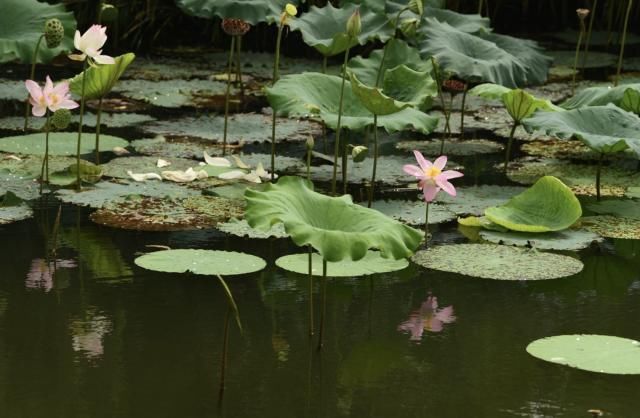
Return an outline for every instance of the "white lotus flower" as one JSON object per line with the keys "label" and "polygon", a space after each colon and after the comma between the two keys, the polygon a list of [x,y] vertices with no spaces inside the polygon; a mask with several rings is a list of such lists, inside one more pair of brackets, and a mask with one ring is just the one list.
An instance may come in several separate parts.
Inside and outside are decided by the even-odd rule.
{"label": "white lotus flower", "polygon": [[128,170],[127,173],[134,181],[139,182],[143,182],[149,180],[161,180],[162,182],[162,177],[158,174],[153,172],[145,173],[134,173],[130,170]]}
{"label": "white lotus flower", "polygon": [[107,40],[106,27],[99,25],[92,25],[84,34],[80,35],[80,31],[76,30],[74,38],[74,45],[76,49],[82,52],[82,54],[75,54],[69,55],[69,58],[78,61],[84,61],[87,57],[99,64],[114,64],[115,62],[114,58],[106,55],[102,55],[102,48]]}

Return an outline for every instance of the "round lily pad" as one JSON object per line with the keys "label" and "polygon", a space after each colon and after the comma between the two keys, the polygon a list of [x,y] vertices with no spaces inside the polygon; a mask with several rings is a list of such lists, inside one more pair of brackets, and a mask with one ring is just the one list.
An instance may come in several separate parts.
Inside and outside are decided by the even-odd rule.
{"label": "round lily pad", "polygon": [[[20,154],[27,154],[44,155],[45,149],[45,133],[36,133],[32,134],[0,138],[0,151],[9,153]],[[49,134],[49,155],[75,155],[77,150],[77,133],[69,132],[54,132]],[[124,139],[109,135],[100,135],[100,151],[110,151],[116,147],[125,147],[130,144]],[[90,153],[94,151],[95,141],[95,134],[85,133],[82,137],[80,152],[84,154]]]}
{"label": "round lily pad", "polygon": [[216,228],[223,232],[233,235],[258,239],[265,239],[273,237],[276,238],[285,238],[289,235],[285,232],[283,223],[274,224],[267,232],[257,230],[253,228],[244,220],[233,219],[227,222],[217,224]]}
{"label": "round lily pad", "polygon": [[589,231],[568,229],[563,231],[542,233],[531,233],[508,231],[510,232],[504,232],[488,230],[481,230],[479,234],[481,238],[487,241],[498,244],[511,245],[521,247],[531,247],[543,250],[578,250],[586,248],[595,242],[599,242],[603,240],[599,235]]}
{"label": "round lily pad", "polygon": [[135,259],[135,264],[143,268],[154,271],[173,273],[191,273],[201,275],[222,275],[220,276],[247,274],[260,271],[266,267],[266,263],[262,258],[245,253],[213,250],[187,249],[178,249],[174,250],[164,250],[146,254]]}
{"label": "round lily pad", "polygon": [[440,153],[441,145],[441,139],[427,141],[402,141],[397,143],[396,148],[407,151],[417,150],[428,156],[438,156],[442,154],[456,156],[471,156],[479,154],[490,154],[502,152],[504,147],[500,144],[493,141],[482,139],[475,139],[462,141],[454,140],[446,140],[444,146],[444,151]]}
{"label": "round lily pad", "polygon": [[0,225],[10,224],[11,223],[31,218],[33,215],[33,211],[28,205],[24,204],[13,206],[8,206],[4,207],[0,206]]}
{"label": "round lily pad", "polygon": [[[521,150],[530,155],[549,158],[564,159],[587,160],[594,161],[598,160],[600,154],[585,145],[582,141],[572,140],[554,140],[535,140],[523,144]],[[622,158],[627,154],[623,153],[604,154],[604,160],[613,160]]]}
{"label": "round lily pad", "polygon": [[[379,211],[392,218],[412,225],[424,225],[425,207],[425,201],[419,201],[377,200],[372,203],[372,208]],[[444,205],[436,204],[430,204],[429,209],[429,224],[438,224],[452,221],[456,219],[456,214],[450,211]]]}
{"label": "round lily pad", "polygon": [[628,239],[639,240],[640,238],[640,219],[627,218],[603,215],[605,216],[594,216],[584,217],[581,219],[583,228],[598,234],[603,237],[610,238]]}
{"label": "round lily pad", "polygon": [[611,374],[640,374],[640,342],[635,340],[613,336],[576,334],[578,335],[562,335],[543,338],[532,342],[526,348],[527,352],[533,356],[546,361],[588,371]]}
{"label": "round lily pad", "polygon": [[[327,262],[327,276],[332,277],[355,277],[397,271],[406,268],[409,264],[406,259],[395,260],[391,258],[385,258],[381,257],[379,252],[375,251],[368,251],[364,258],[357,261],[346,259],[336,262]],[[301,253],[281,257],[276,260],[276,265],[285,270],[301,274],[308,274],[308,253]],[[322,258],[319,254],[313,252],[312,261],[312,274],[315,276],[322,276],[323,265]]]}
{"label": "round lily pad", "polygon": [[526,188],[517,186],[510,186],[482,185],[481,186],[461,187],[456,188],[457,195],[454,197],[442,192],[438,197],[438,201],[446,206],[447,209],[457,215],[475,215],[480,216],[484,214],[484,210],[489,207],[501,205],[507,202],[510,198],[523,192]]}
{"label": "round lily pad", "polygon": [[560,278],[569,276],[579,273],[583,268],[582,262],[571,257],[509,246],[488,244],[459,244],[433,247],[416,253],[411,259],[416,263],[427,268],[481,278],[501,280],[543,280]]}
{"label": "round lily pad", "polygon": [[604,214],[613,215],[626,218],[640,219],[640,202],[636,200],[603,200],[603,201],[592,203],[586,206],[589,210],[598,214]]}

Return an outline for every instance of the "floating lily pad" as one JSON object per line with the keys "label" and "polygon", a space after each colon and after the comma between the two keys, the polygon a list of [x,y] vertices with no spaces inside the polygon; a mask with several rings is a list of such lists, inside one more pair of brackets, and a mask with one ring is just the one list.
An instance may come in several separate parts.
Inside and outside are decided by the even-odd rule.
{"label": "floating lily pad", "polygon": [[502,152],[504,147],[500,144],[493,141],[482,139],[474,139],[461,141],[457,140],[446,140],[444,146],[444,151],[440,153],[441,145],[441,139],[426,141],[401,141],[396,144],[396,148],[407,151],[417,150],[421,152],[426,156],[438,156],[442,154],[453,156],[471,156],[481,154],[490,154]]}
{"label": "floating lily pad", "polygon": [[[368,251],[364,258],[357,261],[346,259],[339,262],[327,262],[327,277],[354,277],[398,271],[407,267],[410,263],[405,259],[395,260],[381,257],[379,252],[375,251]],[[275,262],[278,267],[288,271],[300,274],[308,275],[308,253],[303,253],[289,255],[278,258]],[[318,253],[313,253],[312,260],[312,275],[317,276],[323,276],[323,265],[322,258]]]}
{"label": "floating lily pad", "polygon": [[243,208],[242,204],[232,200],[206,196],[194,196],[183,199],[174,199],[130,196],[127,200],[106,203],[103,207],[90,216],[91,220],[102,225],[124,229],[146,231],[170,231],[212,228],[219,222],[225,222],[232,218],[238,218],[243,216]]}
{"label": "floating lily pad", "polygon": [[[122,79],[137,79],[153,81],[180,79],[186,80],[194,78],[206,79],[214,72],[204,58],[201,63],[199,60],[190,60],[188,67],[183,59],[164,57],[136,57],[136,59],[131,63],[122,77]],[[220,66],[221,71],[227,62],[225,58]],[[243,58],[246,57],[243,50]]]}
{"label": "floating lily pad", "polygon": [[636,240],[640,239],[640,219],[627,218],[603,215],[604,216],[591,216],[582,218],[582,224],[583,228],[596,233],[603,237],[608,238],[631,239]]}
{"label": "floating lily pad", "polygon": [[[201,159],[205,151],[210,155],[216,155],[221,152],[221,145],[210,140],[184,137],[167,138],[163,136],[156,137],[131,141],[131,145],[137,153],[145,155],[160,157],[164,159],[169,158],[178,158]],[[228,145],[228,149],[234,146]],[[240,144],[237,148],[241,148]]]}
{"label": "floating lily pad", "polygon": [[247,274],[259,271],[266,267],[266,263],[262,258],[245,253],[213,250],[185,249],[177,249],[173,250],[166,250],[149,253],[134,259],[135,264],[145,269],[162,272],[175,273],[191,273],[201,275],[222,275],[220,276]]}
{"label": "floating lily pad", "polygon": [[[0,168],[6,170],[11,173],[22,178],[35,179],[40,177],[43,157],[38,155],[24,155],[18,160],[11,158],[4,158],[0,160]],[[64,170],[71,165],[76,163],[76,159],[72,157],[62,156],[49,156],[48,162],[49,164],[49,171],[54,172]]]}
{"label": "floating lily pad", "polygon": [[0,170],[0,195],[3,195],[7,192],[11,192],[23,200],[32,200],[40,197],[39,188],[40,190],[39,183],[34,180],[31,176],[26,176],[18,174],[12,173],[6,170]]}
{"label": "floating lily pad", "polygon": [[[551,139],[549,140],[536,140],[525,143],[521,146],[521,150],[530,155],[549,158],[565,159],[584,160],[596,161],[601,154],[584,145],[581,141],[573,140],[561,140]],[[606,154],[603,158],[607,160],[623,158],[626,153],[616,153],[612,154]]]}
{"label": "floating lily pad", "polygon": [[521,247],[530,247],[542,250],[578,250],[586,248],[595,242],[599,242],[603,239],[598,235],[589,231],[568,229],[563,231],[542,233],[508,232],[504,232],[485,230],[479,232],[481,238],[487,241],[498,244],[511,245]]}
{"label": "floating lily pad", "polygon": [[586,206],[589,210],[598,214],[607,214],[627,218],[640,219],[640,201],[634,200],[606,200],[598,202],[592,203]]}
{"label": "floating lily pad", "polygon": [[[160,121],[146,126],[145,131],[154,134],[164,135],[170,138],[175,137],[184,137],[205,139],[222,143],[223,138],[224,118],[221,114],[216,116],[188,117],[176,120]],[[228,134],[227,139],[228,143],[256,143],[271,142],[272,117],[253,113],[235,114],[230,117],[228,123]],[[310,135],[319,136],[322,132],[319,124],[311,121],[282,118],[278,118],[276,128],[277,142],[299,142],[306,141]]]}
{"label": "floating lily pad", "polygon": [[[588,69],[610,67],[615,66],[618,57],[615,55],[607,53],[594,51],[589,51],[589,55],[583,67],[582,62],[582,58],[580,58],[579,63],[580,67]],[[575,58],[575,50],[563,50],[561,51],[546,51],[546,53],[554,59],[554,64],[574,67],[573,66]]]}
{"label": "floating lily pad", "polygon": [[233,235],[255,239],[280,238],[285,238],[289,236],[285,231],[282,223],[274,225],[266,232],[257,230],[253,228],[244,220],[233,219],[227,222],[217,224],[216,228],[223,232]]}
{"label": "floating lily pad", "polygon": [[523,192],[526,189],[522,187],[512,186],[480,185],[482,186],[462,187],[456,187],[457,194],[455,197],[442,193],[438,198],[439,202],[444,205],[447,209],[457,215],[475,215],[479,216],[483,215],[486,208],[503,204],[516,195]]}
{"label": "floating lily pad", "polygon": [[625,194],[626,197],[633,198],[640,198],[640,186],[636,186],[634,187],[630,187],[628,188],[626,193]]}
{"label": "floating lily pad", "polygon": [[13,206],[0,206],[0,225],[4,225],[31,218],[33,215],[33,210],[25,203]]}
{"label": "floating lily pad", "polygon": [[[27,154],[44,155],[45,149],[45,133],[36,133],[32,134],[0,138],[0,151],[9,153],[20,154]],[[49,155],[75,155],[77,150],[77,133],[67,132],[55,132],[49,134]],[[128,142],[121,138],[109,135],[101,135],[100,140],[100,151],[110,151],[116,147],[124,147],[128,146]],[[82,137],[80,152],[83,154],[92,153],[95,149],[95,134],[85,133]]]}
{"label": "floating lily pad", "polygon": [[543,280],[560,278],[569,276],[579,273],[583,268],[582,262],[571,257],[509,246],[488,244],[459,244],[439,246],[417,252],[412,259],[415,263],[427,268],[481,278],[501,280]]}
{"label": "floating lily pad", "polygon": [[203,191],[203,194],[208,195],[226,198],[229,199],[244,200],[244,194],[246,190],[250,187],[259,190],[263,190],[266,184],[264,183],[257,184],[255,183],[247,183],[243,182],[241,183],[234,183],[226,185],[215,187],[210,188]]}
{"label": "floating lily pad", "polygon": [[[113,91],[127,98],[142,101],[160,107],[168,108],[193,107],[219,107],[220,104],[224,105],[224,98],[226,90],[226,83],[218,81],[173,79],[161,81],[135,80],[122,80],[114,87]],[[238,94],[238,90],[232,87],[231,94],[234,95]]]}
{"label": "floating lily pad", "polygon": [[[412,225],[424,225],[425,209],[425,201],[419,201],[377,200],[372,203],[372,208],[379,211],[392,218]],[[456,219],[456,215],[447,209],[444,205],[436,204],[430,204],[429,209],[429,224],[438,224],[452,221]]]}
{"label": "floating lily pad", "polygon": [[543,338],[532,342],[526,348],[527,352],[533,356],[546,361],[592,372],[626,375],[631,374],[640,374],[640,342],[630,339],[612,336],[579,334],[577,335],[562,335]]}
{"label": "floating lily pad", "polygon": [[25,86],[24,81],[11,80],[5,79],[0,79],[0,100],[4,100],[25,101],[28,95],[28,93]]}
{"label": "floating lily pad", "polygon": [[[549,136],[545,135],[541,132],[528,133],[522,126],[518,126],[515,131],[514,136],[514,140],[521,142],[538,141],[543,143],[546,141],[558,141],[558,140]],[[508,140],[512,128],[507,125],[492,132],[497,136]]]}
{"label": "floating lily pad", "polygon": [[[115,128],[128,127],[156,120],[152,116],[134,113],[110,113],[103,111],[101,118],[101,125],[110,128]],[[11,116],[0,119],[0,129],[19,131],[24,130],[24,117]],[[86,112],[83,117],[83,125],[89,127],[95,127],[97,122],[97,118],[95,114],[90,112]],[[32,117],[29,121],[29,128],[39,130],[44,128],[46,118],[40,118]],[[77,123],[79,119],[78,115],[74,114],[71,119],[72,123]],[[88,133],[84,135],[92,135]]]}
{"label": "floating lily pad", "polygon": [[192,160],[181,158],[170,158],[166,160],[172,164],[168,166],[160,168],[157,165],[158,158],[154,157],[140,156],[127,156],[113,159],[105,164],[101,165],[104,177],[109,177],[127,179],[132,179],[126,172],[131,171],[136,174],[141,173],[155,173],[159,174],[163,171],[173,171],[178,170],[183,171],[191,167],[197,166],[197,163]]}

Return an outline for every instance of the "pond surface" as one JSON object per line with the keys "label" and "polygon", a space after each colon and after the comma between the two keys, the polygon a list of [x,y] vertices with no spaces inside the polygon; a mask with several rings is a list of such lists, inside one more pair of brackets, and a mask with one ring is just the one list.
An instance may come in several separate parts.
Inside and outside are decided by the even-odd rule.
{"label": "pond surface", "polygon": [[[34,219],[1,227],[0,257],[3,267],[0,285],[0,409],[3,417],[258,417],[416,417],[589,416],[588,409],[600,409],[611,417],[633,417],[640,411],[640,376],[619,376],[589,373],[541,361],[524,352],[528,343],[544,336],[579,333],[609,334],[637,339],[640,314],[640,246],[637,241],[615,240],[578,254],[586,268],[577,276],[545,282],[505,282],[477,279],[425,270],[413,265],[400,272],[362,278],[329,280],[324,349],[317,351],[317,337],[308,336],[308,278],[287,273],[274,266],[276,257],[298,251],[287,240],[251,241],[226,236],[218,232],[138,233],[104,228],[87,221],[88,211],[64,205],[61,228],[58,234],[57,269],[52,278],[42,263],[58,204],[42,204]],[[224,293],[215,279],[148,272],[132,264],[137,253],[150,251],[147,245],[244,251],[264,257],[270,265],[263,273],[227,279],[239,305],[244,335],[232,325],[226,389],[222,403],[218,399],[219,370],[226,303]],[[438,232],[436,240],[464,240],[451,226]],[[316,299],[316,324],[321,310]]]}

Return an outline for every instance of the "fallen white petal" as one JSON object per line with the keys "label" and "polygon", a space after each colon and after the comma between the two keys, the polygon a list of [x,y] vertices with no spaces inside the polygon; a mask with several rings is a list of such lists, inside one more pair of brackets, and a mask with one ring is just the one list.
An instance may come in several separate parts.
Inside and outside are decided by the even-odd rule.
{"label": "fallen white petal", "polygon": [[262,181],[259,175],[254,171],[252,171],[244,176],[243,179],[254,183],[261,183]]}
{"label": "fallen white petal", "polygon": [[243,162],[238,156],[234,155],[232,155],[232,157],[237,167],[243,169],[250,169],[250,166]]}
{"label": "fallen white petal", "polygon": [[191,167],[185,171],[162,171],[162,177],[167,180],[176,182],[181,183],[191,182],[195,180],[199,176]]}
{"label": "fallen white petal", "polygon": [[143,182],[147,180],[162,180],[162,178],[159,174],[150,172],[148,173],[134,173],[130,170],[128,170],[127,173],[133,180],[139,182]]}
{"label": "fallen white petal", "polygon": [[240,170],[233,170],[231,171],[225,172],[218,175],[218,178],[226,180],[241,179],[246,175],[246,173]]}
{"label": "fallen white petal", "polygon": [[211,166],[224,167],[231,167],[231,163],[228,159],[220,157],[211,157],[205,150],[204,153],[204,159],[207,164]]}
{"label": "fallen white petal", "polygon": [[126,149],[122,147],[114,147],[112,150],[112,152],[119,156],[130,154],[130,152]]}
{"label": "fallen white petal", "polygon": [[157,162],[157,167],[160,168],[166,167],[172,164],[168,161],[163,159],[158,159]]}
{"label": "fallen white petal", "polygon": [[3,159],[19,161],[23,161],[22,160],[21,158],[17,156],[12,154],[13,155],[10,155],[3,157]]}

